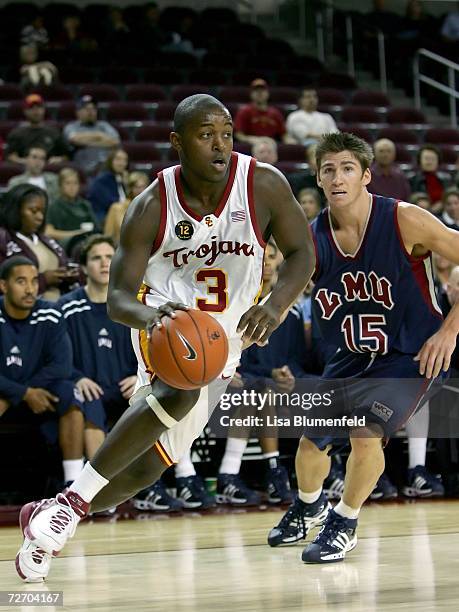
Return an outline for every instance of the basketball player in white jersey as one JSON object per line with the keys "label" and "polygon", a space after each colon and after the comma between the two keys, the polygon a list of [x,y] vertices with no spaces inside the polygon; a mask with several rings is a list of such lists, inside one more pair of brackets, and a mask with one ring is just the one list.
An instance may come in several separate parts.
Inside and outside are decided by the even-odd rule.
{"label": "basketball player in white jersey", "polygon": [[[91,506],[96,511],[118,504],[157,480],[166,467],[179,459],[202,430],[236,368],[243,343],[265,342],[309,280],[315,265],[314,249],[306,219],[283,176],[272,167],[232,152],[232,121],[228,110],[214,97],[199,94],[183,100],[176,109],[171,142],[180,155],[180,166],[166,169],[129,207],[122,228],[120,245],[112,261],[108,305],[111,318],[132,328],[135,349],[139,360],[139,372],[137,390],[128,409],[110,433],[94,458],[66,492],[58,494],[55,499],[32,502],[22,508],[20,520],[24,541],[16,559],[16,568],[22,579],[39,582],[48,575],[51,560],[63,547]],[[228,361],[220,378],[202,390],[186,391],[175,389],[156,379],[146,359],[148,336],[154,326],[161,326],[162,316],[174,317],[174,310],[188,308],[201,308],[217,318],[227,333],[230,349]],[[271,234],[277,242],[285,261],[270,297],[263,305],[254,305],[260,286],[264,247]]]}

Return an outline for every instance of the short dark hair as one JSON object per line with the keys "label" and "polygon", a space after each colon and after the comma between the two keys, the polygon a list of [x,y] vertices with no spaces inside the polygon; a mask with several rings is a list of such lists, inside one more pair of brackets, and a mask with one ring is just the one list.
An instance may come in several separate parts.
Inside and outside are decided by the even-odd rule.
{"label": "short dark hair", "polygon": [[320,171],[321,161],[324,156],[329,153],[339,153],[346,150],[350,152],[356,157],[360,164],[363,172],[369,168],[374,158],[373,152],[370,145],[364,140],[351,133],[345,132],[332,133],[324,134],[319,141],[316,151],[316,160],[318,172]]}
{"label": "short dark hair", "polygon": [[454,195],[458,197],[459,197],[459,188],[454,186],[451,187],[443,191],[442,200],[443,205],[446,205],[448,200],[449,196]]}
{"label": "short dark hair", "polygon": [[0,269],[0,279],[5,281],[9,279],[15,267],[26,265],[32,266],[36,268],[36,264],[28,258],[22,255],[16,255],[7,259],[1,264]]}
{"label": "short dark hair", "polygon": [[28,156],[33,149],[39,149],[45,152],[45,158],[47,161],[48,157],[48,152],[46,148],[42,145],[38,145],[32,145],[27,147],[25,151],[25,156]]}
{"label": "short dark hair", "polygon": [[206,94],[196,94],[186,98],[179,103],[175,110],[173,128],[175,132],[176,132],[182,135],[187,124],[197,113],[205,111],[212,108],[218,108],[230,114],[228,110],[222,102],[213,96]]}
{"label": "short dark hair", "polygon": [[416,157],[417,161],[417,164],[420,165],[421,157],[423,151],[429,151],[433,152],[437,155],[438,161],[440,164],[442,158],[441,151],[439,148],[434,145],[430,144],[425,144],[420,147]]}
{"label": "short dark hair", "polygon": [[46,215],[48,203],[48,196],[45,190],[30,184],[26,183],[15,186],[4,194],[0,203],[0,224],[4,226],[7,230],[14,231],[20,231],[22,226],[21,219],[21,209],[23,204],[33,197],[43,197],[45,201],[45,212],[42,225],[38,229],[38,234],[43,231],[46,221]]}
{"label": "short dark hair", "polygon": [[106,160],[104,165],[105,169],[111,172],[113,172],[113,161],[115,157],[120,151],[126,154],[127,158],[127,162],[129,165],[129,156],[127,152],[123,147],[119,146],[118,146],[111,151]]}
{"label": "short dark hair", "polygon": [[89,251],[96,245],[106,243],[113,247],[114,250],[116,250],[116,246],[113,240],[110,236],[106,235],[98,234],[92,234],[85,240],[81,248],[80,255],[80,265],[86,265]]}

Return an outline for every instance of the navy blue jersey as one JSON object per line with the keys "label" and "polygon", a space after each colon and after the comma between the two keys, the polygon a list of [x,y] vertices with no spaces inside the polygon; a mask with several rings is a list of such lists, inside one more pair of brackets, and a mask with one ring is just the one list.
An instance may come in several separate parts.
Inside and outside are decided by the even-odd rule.
{"label": "navy blue jersey", "polygon": [[130,335],[130,328],[111,320],[107,314],[106,303],[95,303],[90,300],[84,288],[79,288],[61,297],[58,303],[66,322],[73,348],[74,368],[73,378],[77,380],[83,377],[88,377],[95,381],[104,388],[109,388],[128,376],[135,375],[137,368],[137,361],[132,347]]}
{"label": "navy blue jersey", "polygon": [[317,257],[315,285],[312,296],[312,316],[323,339],[339,348],[358,353],[367,352],[385,354],[392,350],[407,354],[416,354],[427,339],[438,330],[442,321],[442,314],[436,299],[430,253],[420,258],[413,257],[406,251],[400,233],[397,217],[398,201],[380,196],[372,196],[369,219],[359,247],[354,255],[347,255],[342,252],[337,242],[331,225],[328,208],[321,212],[312,225]]}
{"label": "navy blue jersey", "polygon": [[23,319],[14,319],[8,316],[4,307],[4,298],[0,296],[0,397],[5,398],[13,404],[18,404],[22,399],[28,387],[46,388],[54,382],[63,379],[69,379],[71,374],[72,352],[70,341],[61,314],[54,303],[38,299],[27,318]]}

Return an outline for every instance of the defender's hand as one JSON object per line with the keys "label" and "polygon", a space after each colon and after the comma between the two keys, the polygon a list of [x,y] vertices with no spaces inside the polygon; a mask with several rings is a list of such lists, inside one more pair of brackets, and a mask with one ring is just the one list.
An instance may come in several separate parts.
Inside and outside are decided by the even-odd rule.
{"label": "defender's hand", "polygon": [[425,375],[428,378],[437,377],[442,369],[445,373],[450,367],[451,356],[456,347],[456,343],[457,335],[448,331],[440,330],[429,338],[424,344],[418,354],[414,357],[414,361],[419,361],[419,371],[421,375]]}
{"label": "defender's hand", "polygon": [[147,336],[150,340],[153,328],[156,327],[159,329],[162,327],[161,318],[164,316],[168,316],[175,319],[175,310],[183,310],[185,311],[191,308],[181,303],[168,302],[157,308],[151,308],[152,312],[152,316],[148,321],[146,325]]}
{"label": "defender's hand", "polygon": [[251,343],[256,342],[260,347],[266,344],[270,335],[279,325],[281,321],[281,317],[280,313],[266,303],[265,304],[252,306],[240,319],[237,330],[239,332],[244,332],[242,336],[243,343],[247,342]]}

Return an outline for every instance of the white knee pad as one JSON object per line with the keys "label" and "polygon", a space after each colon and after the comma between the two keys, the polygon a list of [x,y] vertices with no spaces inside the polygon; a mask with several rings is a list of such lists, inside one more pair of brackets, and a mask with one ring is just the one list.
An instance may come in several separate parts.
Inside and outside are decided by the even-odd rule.
{"label": "white knee pad", "polygon": [[150,393],[145,399],[154,413],[161,422],[169,429],[179,422],[176,420],[167,413],[152,393]]}

